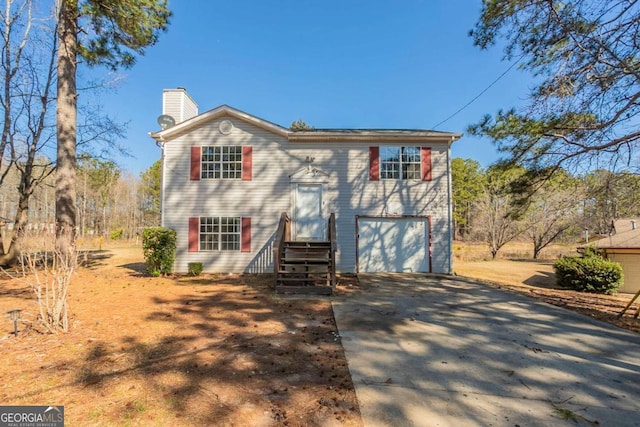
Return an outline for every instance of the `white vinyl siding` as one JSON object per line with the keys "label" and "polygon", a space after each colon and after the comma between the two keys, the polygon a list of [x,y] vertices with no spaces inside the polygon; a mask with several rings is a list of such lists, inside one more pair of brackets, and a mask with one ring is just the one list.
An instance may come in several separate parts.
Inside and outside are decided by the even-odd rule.
{"label": "white vinyl siding", "polygon": [[[284,138],[236,119],[224,117],[207,123],[167,142],[164,149],[162,224],[177,231],[177,253],[174,267],[176,272],[187,272],[189,262],[203,262],[204,272],[272,272],[272,243],[281,212],[290,210],[288,171],[280,165],[286,165],[286,159],[281,152],[288,143]],[[251,217],[251,252],[229,251],[223,253],[215,251],[188,252],[188,217],[205,217],[213,215],[220,217]],[[190,182],[190,147],[195,146],[241,146],[252,145],[253,180],[219,179],[205,179]],[[235,126],[229,136],[219,133],[219,123],[223,120],[231,120]]]}
{"label": "white vinyl siding", "polygon": [[[292,216],[291,174],[309,165],[304,159],[313,158],[312,166],[329,173],[322,195],[324,212],[335,212],[338,242],[337,265],[338,272],[356,272],[356,215],[380,216],[411,215],[430,217],[432,230],[432,272],[450,273],[450,248],[449,236],[447,160],[448,142],[379,144],[368,141],[345,142],[333,141],[305,142],[290,142],[287,138],[235,118],[226,116],[217,118],[167,141],[164,145],[163,192],[163,226],[175,229],[178,235],[178,250],[175,267],[175,272],[186,272],[188,262],[202,262],[206,272],[272,272],[272,245],[281,212],[287,212]],[[219,252],[188,252],[188,217],[207,217],[212,212],[221,217],[252,217],[251,253],[228,252],[221,256]],[[189,151],[192,146],[236,146],[252,145],[253,180],[210,180],[190,181],[190,158]],[[422,181],[417,179],[368,181],[369,146],[390,147],[431,146],[432,181]],[[232,120],[234,127],[229,135],[222,135],[218,129],[221,120]]]}
{"label": "white vinyl siding", "polygon": [[165,89],[163,92],[163,114],[169,115],[175,120],[176,124],[186,120],[195,116],[198,114],[197,104],[193,100],[183,89]]}

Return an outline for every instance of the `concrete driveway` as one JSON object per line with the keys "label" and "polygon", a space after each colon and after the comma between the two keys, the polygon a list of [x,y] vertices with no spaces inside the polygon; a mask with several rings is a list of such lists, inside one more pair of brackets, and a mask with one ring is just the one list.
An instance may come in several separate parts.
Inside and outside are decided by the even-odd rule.
{"label": "concrete driveway", "polygon": [[401,274],[397,275],[361,275],[360,280],[364,291],[333,301],[333,308],[366,427],[383,426],[640,426],[640,336],[569,311],[468,280],[446,276]]}

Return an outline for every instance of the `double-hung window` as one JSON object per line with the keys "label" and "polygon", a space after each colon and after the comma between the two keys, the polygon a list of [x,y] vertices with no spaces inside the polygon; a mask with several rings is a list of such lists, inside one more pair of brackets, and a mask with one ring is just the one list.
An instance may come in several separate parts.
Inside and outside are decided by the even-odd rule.
{"label": "double-hung window", "polygon": [[241,247],[241,217],[200,217],[199,222],[199,251],[239,251]]}
{"label": "double-hung window", "polygon": [[241,146],[207,146],[202,147],[201,162],[201,179],[242,179],[242,153],[243,151]]}
{"label": "double-hung window", "polygon": [[421,151],[420,147],[380,147],[380,178],[385,179],[419,180],[422,178],[421,173]]}

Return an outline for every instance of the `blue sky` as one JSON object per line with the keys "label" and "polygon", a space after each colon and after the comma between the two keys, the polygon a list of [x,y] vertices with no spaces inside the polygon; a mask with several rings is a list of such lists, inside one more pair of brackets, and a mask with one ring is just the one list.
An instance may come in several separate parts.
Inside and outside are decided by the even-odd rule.
{"label": "blue sky", "polygon": [[[486,114],[524,103],[532,78],[515,67],[467,108],[440,126],[434,127],[483,91],[512,64],[502,61],[503,52],[499,46],[485,52],[474,46],[468,32],[479,17],[481,0],[294,0],[252,1],[170,0],[170,7],[174,14],[168,31],[162,34],[158,44],[148,49],[133,68],[118,73],[124,78],[114,92],[100,95],[105,111],[119,120],[129,122],[127,136],[120,141],[133,155],[116,159],[120,166],[136,175],[150,166],[161,154],[147,132],[159,130],[155,119],[161,114],[161,98],[163,88],[185,87],[203,113],[224,103],[286,127],[299,117],[315,128],[415,128],[465,132],[468,125],[477,122]],[[453,156],[475,159],[486,167],[498,158],[490,141],[466,135],[453,146]]]}

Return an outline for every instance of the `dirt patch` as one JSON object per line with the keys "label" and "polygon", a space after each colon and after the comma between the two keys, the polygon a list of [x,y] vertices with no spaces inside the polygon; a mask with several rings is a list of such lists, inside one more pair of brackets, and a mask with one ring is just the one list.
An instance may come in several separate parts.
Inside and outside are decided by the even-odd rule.
{"label": "dirt patch", "polygon": [[8,318],[0,324],[0,376],[5,379],[0,387],[0,400],[6,405],[64,405],[67,425],[171,425],[194,426],[212,425],[263,426],[362,426],[359,409],[329,300],[321,298],[286,298],[273,296],[269,276],[213,276],[157,278],[146,277],[140,246],[90,252],[87,266],[74,275],[69,299],[72,315],[70,333],[53,336],[42,334],[33,328],[36,308],[28,285],[18,280],[0,279],[0,311],[23,309],[18,338],[12,335],[13,326]]}

